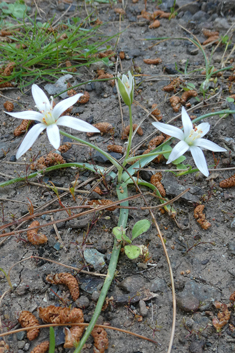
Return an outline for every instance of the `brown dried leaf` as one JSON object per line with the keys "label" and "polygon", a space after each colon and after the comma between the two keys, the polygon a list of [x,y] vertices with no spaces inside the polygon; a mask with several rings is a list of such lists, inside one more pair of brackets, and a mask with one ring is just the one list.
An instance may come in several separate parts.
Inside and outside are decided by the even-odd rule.
{"label": "brown dried leaf", "polygon": [[49,341],[45,341],[41,343],[34,348],[31,352],[32,353],[46,353],[49,349],[50,342]]}
{"label": "brown dried leaf", "polygon": [[28,130],[28,129],[33,122],[33,121],[25,119],[24,119],[18,127],[14,130],[14,134],[15,136],[19,136],[24,133],[24,132]]}
{"label": "brown dried leaf", "polygon": [[5,101],[7,102],[3,102],[5,103],[3,104],[5,109],[9,112],[12,112],[14,108],[14,104],[12,102],[8,101]]}
{"label": "brown dried leaf", "polygon": [[159,122],[160,121],[162,120],[161,111],[155,107],[157,107],[157,104],[153,104],[152,107],[153,111],[152,109],[151,115],[155,116]]}
{"label": "brown dried leaf", "polygon": [[228,309],[227,305],[226,304],[222,304],[222,308],[221,306],[222,311],[221,311],[217,314],[217,318],[213,318],[212,323],[214,327],[215,327],[217,332],[221,331],[221,330],[228,322],[230,318],[231,314],[231,313]]}
{"label": "brown dried leaf", "polygon": [[47,156],[43,156],[38,159],[37,162],[31,164],[30,167],[33,170],[39,170],[44,169],[50,166],[62,164],[65,164],[66,162],[60,154],[50,152]]}
{"label": "brown dried leaf", "polygon": [[233,292],[230,296],[230,298],[228,298],[232,301],[235,301],[235,292]]}
{"label": "brown dried leaf", "polygon": [[170,19],[169,18],[171,15],[171,18],[175,18],[175,15],[174,15],[170,13],[163,12],[160,16],[160,18]]}
{"label": "brown dried leaf", "polygon": [[144,63],[151,65],[156,65],[162,63],[162,59],[158,58],[154,59],[146,59],[142,60],[144,61]]}
{"label": "brown dried leaf", "polygon": [[[38,229],[27,230],[27,237],[30,243],[34,245],[40,245],[45,243],[48,241],[48,237],[47,239],[46,235],[39,233],[38,235]],[[41,224],[37,221],[33,221],[29,227],[28,227],[29,229],[40,225]]]}
{"label": "brown dried leaf", "polygon": [[[98,79],[100,79],[112,78],[115,77],[111,74],[105,73],[100,75],[99,74]],[[115,83],[114,80],[108,80],[110,81],[106,81],[113,87]]]}
{"label": "brown dried leaf", "polygon": [[[94,128],[95,126],[99,131],[100,129],[101,135],[102,135],[106,133],[108,133],[113,134],[114,132],[114,128],[110,123],[104,122],[99,122],[101,123],[93,124]],[[94,135],[96,133],[92,132],[89,132],[91,133],[87,133],[88,138],[89,137]]]}
{"label": "brown dried leaf", "polygon": [[160,27],[161,24],[159,20],[155,20],[152,24],[149,25],[150,30],[151,29]]}
{"label": "brown dried leaf", "polygon": [[169,100],[174,111],[175,112],[179,112],[179,110],[181,106],[181,98],[177,96],[171,96]]}
{"label": "brown dried leaf", "polygon": [[148,20],[149,22],[151,20],[152,16],[152,14],[148,12],[143,9],[141,12],[141,15],[138,15],[137,18],[144,18]]}
{"label": "brown dried leaf", "polygon": [[212,36],[210,37],[206,40],[203,42],[203,46],[204,45],[214,42],[214,44],[218,44],[219,38],[219,36]]}
{"label": "brown dried leaf", "polygon": [[217,31],[213,31],[206,29],[202,29],[202,34],[203,32],[204,36],[209,38],[210,37],[219,36],[219,32]]}
{"label": "brown dried leaf", "polygon": [[60,146],[58,150],[62,153],[65,153],[72,148],[72,144],[70,142],[66,142],[66,143]]}
{"label": "brown dried leaf", "polygon": [[[102,206],[106,205],[105,206],[113,203],[113,201],[107,199],[104,199],[100,200],[91,200],[87,202],[87,205],[91,205],[95,207],[95,208],[98,207]],[[117,208],[115,205],[107,208],[105,208],[109,211],[113,211]]]}
{"label": "brown dried leaf", "polygon": [[61,273],[53,275],[48,275],[46,278],[46,279],[49,283],[56,284],[63,284],[67,286],[70,292],[72,298],[75,302],[79,297],[79,288],[78,283],[76,279],[72,274],[68,273]]}
{"label": "brown dried leaf", "polygon": [[121,15],[125,15],[126,13],[124,9],[120,8],[116,8],[115,7],[114,12]]}
{"label": "brown dried leaf", "polygon": [[[120,51],[119,54],[120,59],[123,60],[125,59],[125,52],[124,51]],[[138,1],[139,0],[137,0],[137,1]]]}
{"label": "brown dried leaf", "polygon": [[[37,318],[29,311],[22,311],[20,315],[18,320],[20,324],[23,328],[25,327],[29,327],[38,326],[39,324],[39,322]],[[30,341],[33,340],[38,337],[39,333],[39,329],[37,328],[33,329],[31,329],[27,331],[27,337]]]}
{"label": "brown dried leaf", "polygon": [[67,71],[70,72],[75,72],[78,70],[74,67],[70,67],[72,66],[72,64],[68,59],[66,62]]}
{"label": "brown dried leaf", "polygon": [[173,91],[176,92],[176,90],[182,82],[182,80],[178,77],[176,77],[170,84],[164,87],[163,88],[164,91],[169,92]]}
{"label": "brown dried leaf", "polygon": [[108,144],[107,149],[109,152],[114,152],[123,154],[124,152],[123,146],[117,145],[109,145]]}
{"label": "brown dried leaf", "polygon": [[151,16],[152,19],[155,19],[164,13],[165,12],[161,10],[157,10],[153,12]]}
{"label": "brown dried leaf", "polygon": [[103,328],[100,327],[96,327],[92,330],[91,335],[93,336],[94,340],[94,353],[104,353],[107,348],[108,350],[108,345],[109,343],[107,333]]}
{"label": "brown dried leaf", "polygon": [[80,97],[77,103],[84,104],[85,104],[89,101],[90,97],[89,93],[86,91],[82,94],[84,95]]}
{"label": "brown dried leaf", "polygon": [[188,99],[190,99],[192,97],[196,97],[198,95],[196,91],[192,90],[188,90],[190,91],[186,91],[182,94],[181,99],[181,104],[185,105]]}
{"label": "brown dried leaf", "polygon": [[194,210],[194,216],[195,218],[202,228],[203,229],[208,229],[211,225],[205,218],[205,214],[203,212],[205,205],[198,205]]}
{"label": "brown dried leaf", "polygon": [[219,185],[219,186],[223,188],[227,188],[235,186],[235,174],[230,177],[221,181]]}
{"label": "brown dried leaf", "polygon": [[[49,323],[55,323],[59,324],[64,323],[69,325],[69,323],[83,323],[84,321],[83,313],[81,309],[75,308],[71,310],[68,308],[56,307],[52,305],[45,308],[39,307],[38,312],[39,310],[39,316],[44,322]],[[70,330],[66,328],[65,335],[65,341],[64,348],[73,348],[79,341],[82,335],[84,330],[84,326],[73,326]]]}
{"label": "brown dried leaf", "polygon": [[151,176],[150,183],[154,185],[159,191],[162,197],[165,197],[166,195],[166,193],[164,187],[161,182],[162,176],[163,175],[159,172]]}
{"label": "brown dried leaf", "polygon": [[99,58],[112,57],[116,55],[114,51],[110,49],[104,52],[100,53],[99,54],[98,56]]}
{"label": "brown dried leaf", "polygon": [[[121,138],[124,139],[128,139],[128,137],[130,130],[130,125],[128,125],[124,130]],[[141,136],[143,135],[143,131],[141,127],[139,127],[137,131],[137,133],[140,137]],[[137,124],[133,124],[133,132],[137,127],[138,125]]]}
{"label": "brown dried leaf", "polygon": [[0,353],[8,353],[9,351],[9,346],[5,341],[1,340],[0,343]]}
{"label": "brown dried leaf", "polygon": [[157,136],[151,140],[150,141],[148,147],[151,150],[158,146],[159,145],[164,141],[165,137],[162,135],[158,135],[160,136]]}
{"label": "brown dried leaf", "polygon": [[96,188],[95,186],[95,189],[93,191],[100,195],[100,196],[104,194],[103,193],[101,189],[99,189],[101,188],[97,186]]}

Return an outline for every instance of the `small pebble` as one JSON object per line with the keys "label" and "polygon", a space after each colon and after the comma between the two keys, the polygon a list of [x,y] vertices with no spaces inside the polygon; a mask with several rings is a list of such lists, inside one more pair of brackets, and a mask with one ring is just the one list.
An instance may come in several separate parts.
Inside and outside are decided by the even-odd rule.
{"label": "small pebble", "polygon": [[98,291],[94,291],[92,294],[91,299],[96,302],[98,301],[100,294]]}
{"label": "small pebble", "polygon": [[141,316],[146,317],[148,313],[148,308],[147,308],[144,300],[140,300],[139,302],[139,306],[140,314]]}

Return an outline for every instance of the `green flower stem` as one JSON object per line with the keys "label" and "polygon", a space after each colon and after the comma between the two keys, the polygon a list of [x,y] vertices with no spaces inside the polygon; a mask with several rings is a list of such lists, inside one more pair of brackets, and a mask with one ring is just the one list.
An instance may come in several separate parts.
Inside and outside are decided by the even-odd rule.
{"label": "green flower stem", "polygon": [[201,116],[191,121],[194,123],[195,123],[207,117],[214,116],[214,115],[227,114],[234,114],[235,112],[235,110],[222,110],[220,111],[215,112],[211,113],[208,113]]}
{"label": "green flower stem", "polygon": [[[141,158],[156,156],[156,153],[147,153],[149,154],[140,155],[134,156],[136,157],[131,157],[127,159],[127,163],[132,162],[130,161],[135,161],[137,159],[143,159]],[[159,155],[167,153],[171,153],[172,150],[170,150],[166,151],[168,150],[164,151],[166,150],[158,152],[158,156]]]}
{"label": "green flower stem", "polygon": [[104,151],[98,147],[90,143],[67,133],[63,131],[60,131],[61,134],[65,136],[81,143],[88,146],[93,149],[97,150],[97,151],[105,156],[118,170],[122,168],[110,154]]}
{"label": "green flower stem", "polygon": [[125,166],[127,163],[127,159],[128,159],[131,147],[133,131],[133,124],[132,117],[132,113],[131,104],[129,107],[129,112],[130,128],[128,142],[126,153],[126,154],[125,158],[123,162],[123,166]]}
{"label": "green flower stem", "polygon": [[[108,291],[114,277],[118,260],[121,247],[121,242],[118,242],[114,237],[114,243],[111,257],[107,275],[103,286],[93,315],[89,325],[78,346],[73,353],[78,353],[82,351],[83,346],[89,337],[100,314]],[[119,228],[121,226],[124,228],[126,228],[128,217],[128,209],[120,209],[120,214],[118,224]],[[127,186],[123,185],[117,185],[117,191],[118,199],[121,200],[128,197]],[[120,204],[122,206],[128,206],[128,200]]]}
{"label": "green flower stem", "polygon": [[[43,169],[28,175],[28,176],[19,177],[0,183],[0,187],[4,187],[13,184],[17,182],[24,181],[28,180],[51,171],[64,168],[75,167],[80,168],[84,168],[91,171],[95,173],[104,174],[106,173],[106,168],[105,168],[98,166],[94,166],[90,164],[86,163],[67,163],[63,164],[60,164]],[[115,178],[116,174],[112,172],[109,175],[113,178]]]}

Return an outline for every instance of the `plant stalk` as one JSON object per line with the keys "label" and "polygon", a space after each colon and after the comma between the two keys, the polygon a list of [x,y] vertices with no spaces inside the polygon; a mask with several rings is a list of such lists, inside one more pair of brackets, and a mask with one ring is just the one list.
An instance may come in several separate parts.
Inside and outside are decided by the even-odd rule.
{"label": "plant stalk", "polygon": [[[114,278],[118,260],[121,247],[121,243],[118,243],[114,237],[114,243],[112,253],[108,270],[106,278],[103,286],[93,315],[89,325],[79,344],[73,353],[78,353],[82,351],[83,346],[87,340],[90,335],[101,312],[108,291],[113,279]],[[119,217],[118,226],[125,228],[127,223],[128,217],[128,209],[120,209],[120,213]],[[128,197],[127,186],[118,185],[116,191],[117,189],[117,194],[119,201],[127,197]],[[129,206],[127,201],[120,204],[122,206]]]}

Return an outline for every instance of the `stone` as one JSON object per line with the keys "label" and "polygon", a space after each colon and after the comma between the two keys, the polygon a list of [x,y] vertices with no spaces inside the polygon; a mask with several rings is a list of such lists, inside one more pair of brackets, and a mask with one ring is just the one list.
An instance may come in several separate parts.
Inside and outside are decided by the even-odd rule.
{"label": "stone", "polygon": [[97,151],[95,151],[95,153],[93,155],[93,160],[98,163],[110,163],[110,162],[107,157],[104,156],[104,155]]}
{"label": "stone", "polygon": [[190,344],[189,348],[189,352],[192,353],[203,353],[203,350],[204,342],[200,341],[192,341]]}
{"label": "stone", "polygon": [[141,316],[146,317],[148,313],[148,308],[147,308],[144,300],[140,300],[139,302],[139,306],[140,314]]}
{"label": "stone", "polygon": [[158,278],[158,277],[151,281],[151,284],[152,282],[150,289],[153,292],[163,292],[167,290],[167,286],[165,280],[161,278]]}
{"label": "stone", "polygon": [[177,297],[177,306],[182,310],[186,312],[193,312],[198,310],[200,305],[200,303],[198,299],[194,296],[179,296],[181,297]]}
{"label": "stone", "polygon": [[230,253],[230,254],[235,255],[235,243],[233,242],[229,242],[228,245],[228,249]]}
{"label": "stone", "polygon": [[231,223],[230,226],[231,228],[235,228],[235,218],[234,218]]}
{"label": "stone", "polygon": [[227,18],[223,18],[219,17],[215,19],[214,22],[214,29],[217,30],[226,30],[230,28],[230,26],[227,20],[225,19]]}
{"label": "stone", "polygon": [[10,162],[16,162],[17,161],[16,156],[17,155],[12,155],[9,159]]}
{"label": "stone", "polygon": [[[197,13],[200,9],[200,4],[195,2],[189,2],[187,1],[186,3],[180,6],[178,7],[180,7],[180,11],[184,11],[184,12],[188,11],[193,15]],[[178,1],[176,3],[178,6]]]}
{"label": "stone", "polygon": [[90,277],[78,277],[78,280],[80,284],[80,288],[86,292],[90,294],[91,294],[96,290],[98,291],[103,284],[104,280],[102,278]]}
{"label": "stone", "polygon": [[8,152],[10,147],[10,143],[9,141],[7,142],[1,142],[0,145],[0,159],[5,157],[7,152]]}
{"label": "stone", "polygon": [[[46,84],[44,87],[44,88],[48,93],[50,95],[55,95],[65,90],[67,90],[67,83],[69,80],[73,78],[74,77],[70,74],[66,74],[66,75],[60,77],[55,83],[56,84]],[[64,93],[59,96],[64,99],[69,97],[66,91]],[[75,79],[76,82],[73,83],[73,85],[78,84],[78,83]]]}
{"label": "stone", "polygon": [[119,285],[123,290],[130,293],[131,292],[138,292],[141,288],[146,287],[146,280],[141,276],[137,275],[133,275],[133,276],[126,277]]}
{"label": "stone", "polygon": [[30,343],[26,342],[28,343],[25,343],[23,350],[26,351],[28,351],[30,347]]}
{"label": "stone", "polygon": [[221,296],[220,292],[215,288],[209,285],[196,282],[197,281],[190,280],[185,283],[185,285],[184,289],[181,294],[181,295],[187,297],[194,296],[203,304],[204,301],[207,301],[220,300]]}
{"label": "stone", "polygon": [[190,189],[188,192],[181,196],[181,198],[190,202],[199,202],[199,198],[194,194],[202,195],[203,193],[202,189],[196,186],[192,186],[182,185],[178,183],[176,177],[169,173],[166,173],[163,178],[162,180],[162,184],[163,184],[166,190],[167,195],[171,195],[175,196],[177,195],[189,187]]}
{"label": "stone", "polygon": [[77,307],[82,309],[87,308],[90,304],[89,299],[85,296],[80,296],[76,301],[75,303]]}
{"label": "stone", "polygon": [[17,345],[19,349],[23,349],[25,345],[25,341],[23,339],[21,342],[20,340],[17,344]]}
{"label": "stone", "polygon": [[200,10],[199,11],[195,13],[192,17],[193,22],[194,21],[198,21],[201,22],[209,19],[210,16],[205,12]]}
{"label": "stone", "polygon": [[88,248],[84,250],[84,257],[87,263],[91,264],[94,268],[96,271],[100,271],[106,264],[105,262],[104,255],[100,253],[100,252],[95,249],[92,249]]}
{"label": "stone", "polygon": [[22,340],[23,340],[26,335],[26,331],[20,331],[22,332],[17,332],[16,334],[17,340],[21,341]]}
{"label": "stone", "polygon": [[92,294],[91,299],[96,302],[98,301],[100,294],[98,291],[94,291]]}

